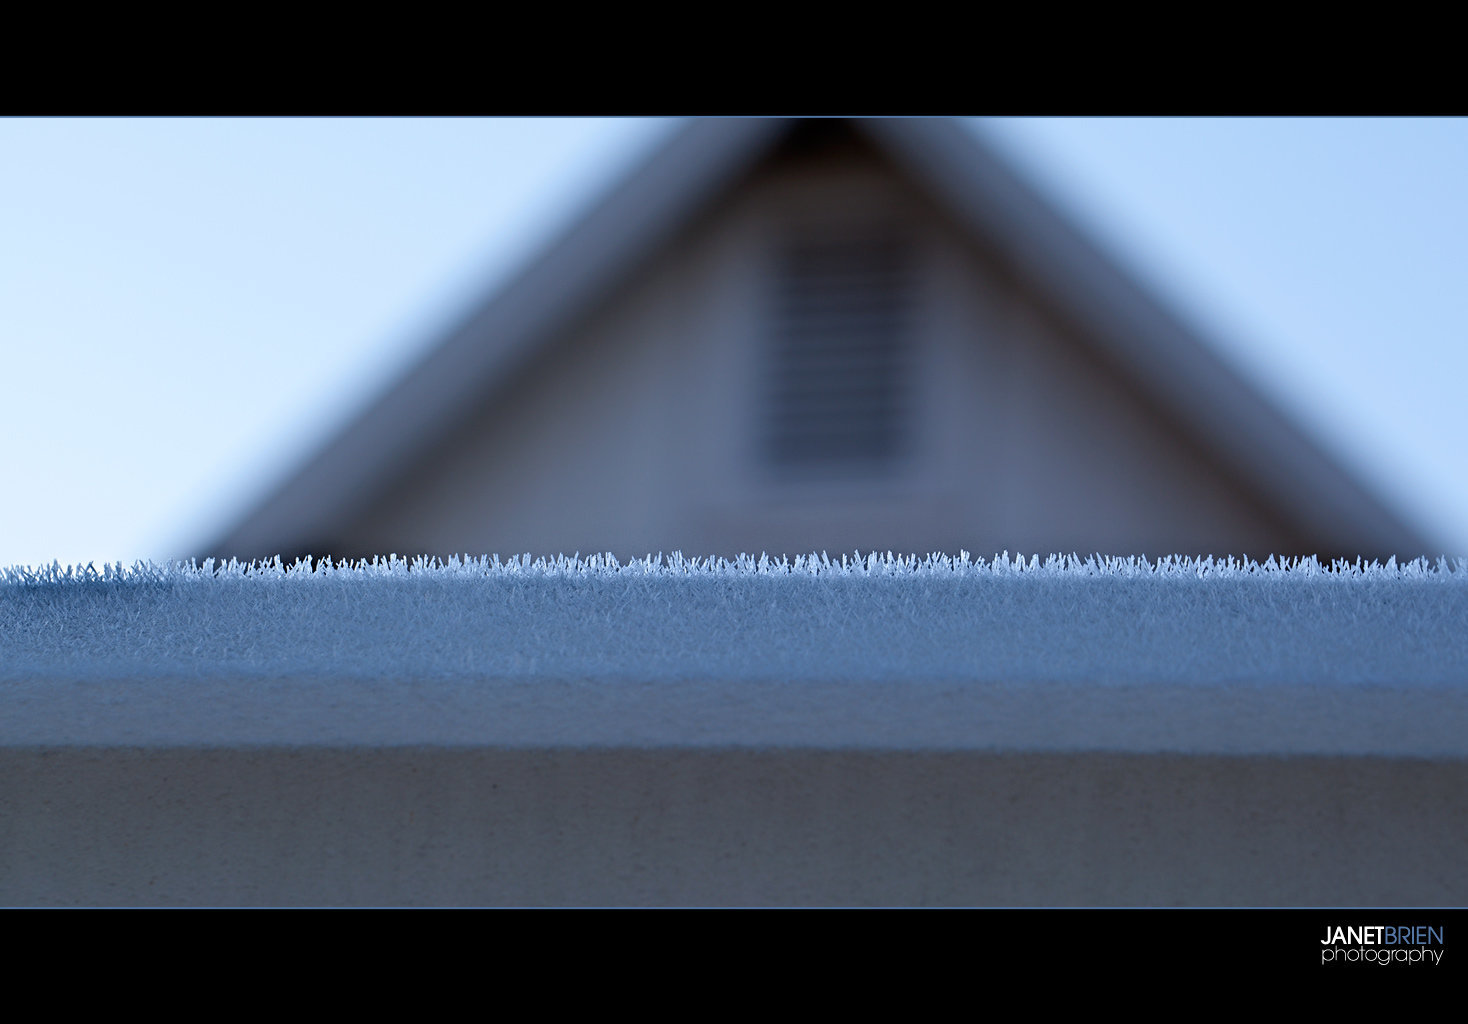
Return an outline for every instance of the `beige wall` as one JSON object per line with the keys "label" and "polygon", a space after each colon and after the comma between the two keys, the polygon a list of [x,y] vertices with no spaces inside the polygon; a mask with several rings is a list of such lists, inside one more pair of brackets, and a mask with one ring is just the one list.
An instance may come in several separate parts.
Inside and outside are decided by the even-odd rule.
{"label": "beige wall", "polygon": [[[444,447],[399,481],[346,532],[342,550],[398,553],[615,551],[620,557],[680,549],[689,554],[870,549],[1136,553],[1305,553],[1313,549],[1108,369],[1066,325],[885,165],[873,157],[768,165],[578,330],[549,349]],[[900,219],[918,242],[924,276],[915,365],[922,385],[913,462],[891,479],[834,483],[773,482],[754,457],[767,256],[787,225],[852,219]]]}

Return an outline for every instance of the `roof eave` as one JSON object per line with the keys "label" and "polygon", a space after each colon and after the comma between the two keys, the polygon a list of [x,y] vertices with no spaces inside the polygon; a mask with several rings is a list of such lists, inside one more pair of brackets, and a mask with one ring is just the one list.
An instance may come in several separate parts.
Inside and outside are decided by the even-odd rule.
{"label": "roof eave", "polygon": [[862,127],[891,151],[907,171],[933,191],[970,229],[983,234],[1028,279],[1034,282],[1079,323],[1085,324],[1109,358],[1178,422],[1189,425],[1232,471],[1258,488],[1288,516],[1342,552],[1368,545],[1414,556],[1435,550],[1423,535],[1386,506],[1226,363],[1204,342],[1030,188],[970,130],[947,120],[915,119],[863,120]]}
{"label": "roof eave", "polygon": [[380,481],[393,478],[449,426],[465,416],[495,383],[508,381],[545,340],[572,323],[657,251],[691,216],[770,147],[789,125],[764,119],[695,120],[684,125],[512,281],[471,312],[464,322],[388,390],[376,398],[209,550],[226,555],[272,553],[338,535],[341,523],[381,486]]}
{"label": "roof eave", "polygon": [[[415,367],[364,410],[214,546],[213,554],[264,554],[338,535],[342,521],[497,386],[504,386],[538,349],[606,296],[726,186],[768,152],[791,122],[750,119],[716,119],[688,122],[505,288],[477,308]],[[1034,192],[968,129],[944,119],[873,119],[856,123],[944,204],[961,224],[981,235],[1090,333],[1114,363],[1144,391],[1292,519],[1342,552],[1369,544],[1413,556],[1433,550],[1423,537],[1360,484],[1133,280]]]}

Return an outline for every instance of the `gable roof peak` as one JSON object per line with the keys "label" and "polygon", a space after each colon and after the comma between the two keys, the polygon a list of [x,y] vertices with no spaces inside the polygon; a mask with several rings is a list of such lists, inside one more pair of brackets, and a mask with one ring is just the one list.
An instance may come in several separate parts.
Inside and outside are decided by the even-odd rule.
{"label": "gable roof peak", "polygon": [[1422,537],[1367,490],[1217,356],[1216,352],[1042,198],[971,127],[946,119],[815,118],[801,119],[711,118],[688,121],[503,289],[476,305],[454,330],[265,499],[207,553],[230,555],[268,552],[324,535],[482,402],[508,384],[537,351],[654,257],[679,229],[770,155],[821,157],[859,146],[875,148],[938,203],[953,222],[983,240],[1072,319],[1115,366],[1292,519],[1340,550],[1359,550],[1368,541],[1406,556],[1429,551]]}

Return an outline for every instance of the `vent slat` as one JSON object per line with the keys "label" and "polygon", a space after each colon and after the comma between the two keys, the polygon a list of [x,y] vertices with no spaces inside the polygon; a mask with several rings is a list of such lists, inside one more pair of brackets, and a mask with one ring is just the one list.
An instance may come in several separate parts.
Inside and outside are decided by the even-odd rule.
{"label": "vent slat", "polygon": [[788,245],[775,262],[769,357],[762,379],[767,401],[763,447],[768,460],[776,469],[807,472],[827,469],[865,475],[890,469],[905,449],[912,403],[909,386],[911,356],[910,335],[916,279],[909,250],[895,235],[875,233],[838,238],[804,239]]}

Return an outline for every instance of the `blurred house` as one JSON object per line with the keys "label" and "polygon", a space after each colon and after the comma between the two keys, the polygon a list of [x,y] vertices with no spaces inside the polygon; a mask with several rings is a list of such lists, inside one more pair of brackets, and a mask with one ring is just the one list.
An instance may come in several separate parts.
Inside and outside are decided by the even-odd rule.
{"label": "blurred house", "polygon": [[966,127],[937,120],[691,122],[505,290],[495,295],[205,554],[230,556],[500,553],[795,553],[816,550],[1237,554],[1418,555],[1427,545],[1036,194]]}

